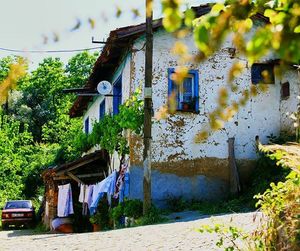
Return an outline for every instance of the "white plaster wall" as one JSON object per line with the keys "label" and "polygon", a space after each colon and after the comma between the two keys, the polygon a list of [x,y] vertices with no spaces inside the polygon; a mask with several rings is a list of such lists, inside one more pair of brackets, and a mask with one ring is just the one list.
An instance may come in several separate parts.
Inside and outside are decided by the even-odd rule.
{"label": "white plaster wall", "polygon": [[[215,55],[209,59],[197,65],[187,64],[189,68],[199,71],[199,103],[200,113],[196,114],[179,112],[171,116],[166,120],[154,121],[152,132],[153,134],[153,161],[158,162],[186,159],[192,159],[205,157],[228,158],[228,150],[227,141],[229,137],[235,137],[235,150],[237,159],[256,159],[255,135],[258,135],[263,143],[267,143],[267,138],[270,134],[278,135],[280,131],[280,83],[277,78],[274,85],[269,85],[269,90],[263,94],[251,99],[246,106],[241,108],[231,122],[226,123],[225,128],[212,134],[207,141],[197,145],[194,141],[196,133],[200,131],[203,126],[208,120],[208,113],[213,111],[217,103],[216,99],[218,95],[218,91],[221,86],[226,86],[227,74],[232,64],[236,59],[231,59],[227,49],[232,46],[230,42],[226,41],[220,51]],[[169,52],[177,39],[163,31],[155,32],[154,41],[153,64],[153,104],[155,113],[163,105],[167,104],[168,92],[168,68],[177,66],[177,58]],[[142,83],[144,78],[144,51],[140,51],[132,54],[134,65],[132,82],[135,87]],[[231,94],[230,100],[237,100],[241,97],[241,91],[249,88],[251,84],[251,69],[244,58],[238,58],[245,64],[246,68],[244,72],[236,81],[239,87],[240,92]],[[192,53],[197,51],[193,42],[193,38],[190,36],[182,40],[189,48]],[[141,39],[135,43],[135,47],[142,47],[144,41]],[[178,126],[178,121],[180,121],[182,126]]]}
{"label": "white plaster wall", "polygon": [[[199,114],[177,112],[166,120],[154,121],[152,130],[153,136],[153,161],[158,162],[200,158],[206,157],[227,158],[228,154],[227,141],[229,137],[235,137],[235,151],[237,159],[256,159],[255,136],[259,136],[262,143],[267,143],[269,134],[278,135],[282,127],[291,126],[283,115],[288,111],[294,111],[297,105],[296,97],[299,92],[299,83],[296,73],[292,71],[284,75],[284,79],[290,82],[291,90],[291,98],[281,101],[280,94],[280,79],[276,79],[274,85],[269,85],[268,91],[250,100],[245,107],[241,107],[239,111],[230,122],[225,124],[225,128],[212,134],[207,141],[200,144],[194,142],[195,136],[208,121],[208,115],[216,106],[219,87],[226,86],[228,72],[232,65],[237,59],[231,58],[227,48],[232,46],[229,40],[224,42],[222,49],[214,56],[199,64],[186,64],[191,69],[199,71]],[[154,34],[153,71],[153,102],[154,112],[158,111],[161,106],[167,104],[168,96],[168,68],[177,66],[177,57],[169,53],[176,40],[169,34],[161,30]],[[123,62],[113,75],[111,81],[114,82],[122,73],[122,103],[126,100],[134,89],[144,85],[144,75],[145,71],[144,60],[144,50],[139,51],[133,51],[131,55],[125,57]],[[251,69],[244,58],[237,58],[246,65],[245,72],[235,81],[239,87],[239,92],[230,94],[231,101],[240,99],[242,91],[249,88],[251,84]],[[83,121],[89,116],[91,120],[99,118],[99,105],[104,97],[98,97],[85,114]],[[196,49],[191,35],[182,40],[189,48],[191,53],[197,53]],[[144,36],[134,43],[134,48],[142,48],[144,43]],[[106,111],[112,111],[112,98],[106,98]]]}
{"label": "white plaster wall", "polygon": [[300,76],[298,72],[294,70],[290,70],[284,74],[281,80],[281,83],[289,82],[290,86],[290,95],[288,98],[284,99],[281,100],[281,104],[280,108],[281,112],[281,129],[288,132],[293,133],[295,129],[294,130],[293,124],[293,120],[289,117],[292,112],[296,112],[297,111],[297,107],[300,102],[298,98],[300,95]]}
{"label": "white plaster wall", "polygon": [[128,55],[125,60],[125,63],[123,67],[122,74],[122,103],[123,103],[129,98],[130,94],[132,91],[130,88],[132,87],[131,82],[131,66],[132,62],[131,55]]}
{"label": "white plaster wall", "polygon": [[[110,96],[105,97],[101,95],[97,97],[90,103],[88,108],[84,114],[83,119],[83,132],[86,118],[89,117],[89,133],[91,133],[93,128],[93,124],[99,121],[100,104],[105,98],[105,108],[106,114],[111,114],[113,110],[113,97],[108,97]],[[128,54],[124,59],[124,62],[119,66],[109,80],[113,85],[117,81],[122,73],[122,104],[129,97],[131,90],[130,92],[131,83],[130,85],[131,73],[131,58]],[[119,170],[120,160],[118,154],[114,153],[111,157],[111,167],[109,171],[111,172],[114,170]],[[101,149],[98,145],[91,148],[85,155]]]}
{"label": "white plaster wall", "polygon": [[[109,97],[105,97],[101,95],[97,96],[99,97],[95,97],[93,101],[89,104],[88,108],[85,112],[83,118],[83,131],[86,118],[89,117],[89,132],[91,132],[93,127],[93,124],[97,121],[99,121],[99,116],[100,106],[101,102],[105,99],[105,106],[106,114],[111,114],[113,110],[113,98],[108,96]],[[129,97],[130,83],[130,56],[126,56],[124,62],[120,65],[111,78],[112,79],[108,79],[113,85],[122,73],[122,92],[123,96],[122,99],[122,103]]]}
{"label": "white plaster wall", "polygon": [[[102,96],[97,96],[99,97],[95,97],[93,102],[91,103],[90,104],[87,110],[84,114],[83,119],[83,131],[85,130],[84,125],[85,127],[85,121],[89,116],[89,133],[91,133],[92,132],[93,124],[98,121],[99,121],[99,112],[100,104],[104,99],[106,97]],[[106,108],[107,110],[107,105]]]}

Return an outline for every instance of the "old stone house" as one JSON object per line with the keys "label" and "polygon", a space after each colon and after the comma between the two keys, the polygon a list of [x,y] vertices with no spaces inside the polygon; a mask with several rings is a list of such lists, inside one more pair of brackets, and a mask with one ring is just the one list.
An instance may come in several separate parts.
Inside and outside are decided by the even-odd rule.
{"label": "old stone house", "polygon": [[[299,91],[299,77],[292,67],[280,78],[274,75],[274,58],[270,57],[251,66],[245,59],[237,55],[230,40],[226,40],[219,51],[210,58],[202,63],[185,65],[190,69],[188,77],[184,81],[185,88],[177,91],[177,112],[164,120],[157,121],[153,120],[152,131],[153,135],[152,156],[152,198],[156,204],[164,202],[169,198],[180,197],[187,199],[216,199],[225,197],[228,193],[231,175],[228,154],[228,138],[235,138],[235,157],[242,186],[246,183],[258,157],[254,138],[258,136],[263,143],[267,142],[268,136],[273,135],[277,136],[283,130],[292,130],[292,124],[286,113],[295,111],[298,103],[297,98]],[[118,105],[126,100],[136,88],[144,84],[145,32],[145,24],[121,28],[111,31],[106,44],[94,67],[93,71],[84,89],[95,90],[99,81],[106,80],[112,83],[114,97],[96,96],[78,96],[70,111],[70,117],[82,116],[85,133],[90,133],[93,127],[93,122],[100,120],[105,113],[118,114]],[[208,120],[208,115],[217,105],[216,101],[219,88],[227,85],[227,73],[237,58],[245,64],[245,70],[236,81],[240,91],[235,93],[231,93],[230,100],[239,100],[242,91],[261,80],[261,72],[267,70],[271,75],[272,80],[266,93],[251,99],[245,106],[240,108],[238,112],[230,122],[226,123],[224,128],[212,134],[205,142],[195,143],[195,135]],[[174,83],[171,79],[171,75],[177,65],[177,57],[170,52],[177,39],[163,29],[161,20],[156,20],[154,24],[153,81],[153,105],[154,113],[158,111],[160,107],[167,104],[170,94],[174,87]],[[130,154],[130,197],[143,199],[143,189],[142,140],[133,134],[129,136]],[[190,53],[196,54],[197,50],[194,44],[192,33],[181,40],[189,47]],[[194,9],[198,17],[211,10],[207,4]],[[266,19],[262,16],[253,16],[254,26],[264,25]],[[188,110],[183,106],[188,102]]]}

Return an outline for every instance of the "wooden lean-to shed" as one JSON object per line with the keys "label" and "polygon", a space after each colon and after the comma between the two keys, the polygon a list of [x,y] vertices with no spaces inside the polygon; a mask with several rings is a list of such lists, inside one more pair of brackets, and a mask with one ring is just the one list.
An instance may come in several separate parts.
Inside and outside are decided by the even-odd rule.
{"label": "wooden lean-to shed", "polygon": [[71,162],[49,168],[42,173],[42,177],[44,181],[45,186],[44,205],[44,211],[42,221],[45,226],[51,229],[51,222],[57,215],[58,191],[58,186],[64,184],[70,183],[72,188],[72,193],[74,208],[74,216],[81,214],[81,210],[78,204],[79,190],[79,183],[88,184],[93,184],[102,180],[108,175],[109,171],[109,157],[108,153],[104,150],[99,150],[89,154],[88,154]]}

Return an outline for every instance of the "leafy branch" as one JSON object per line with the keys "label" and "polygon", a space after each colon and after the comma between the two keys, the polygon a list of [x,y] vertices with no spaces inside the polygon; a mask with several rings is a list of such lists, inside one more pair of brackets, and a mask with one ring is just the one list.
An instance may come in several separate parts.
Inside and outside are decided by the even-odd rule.
{"label": "leafy branch", "polygon": [[125,134],[125,130],[129,130],[137,134],[140,134],[142,129],[144,113],[143,108],[143,101],[138,97],[141,93],[141,89],[137,89],[133,94],[125,103],[119,106],[119,113],[115,115],[111,115],[107,114],[99,122],[95,122],[93,126],[93,130],[90,135],[85,135],[82,133],[79,137],[79,143],[80,141],[79,148],[84,151],[85,151],[93,146],[98,145],[103,149],[107,150],[112,155],[115,151],[120,155],[118,156],[123,156],[129,153],[129,148],[127,139]]}

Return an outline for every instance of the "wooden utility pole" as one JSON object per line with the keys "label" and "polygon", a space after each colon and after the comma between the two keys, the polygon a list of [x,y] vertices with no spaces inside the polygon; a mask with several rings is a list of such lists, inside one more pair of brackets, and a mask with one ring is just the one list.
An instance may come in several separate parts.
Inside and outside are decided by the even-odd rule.
{"label": "wooden utility pole", "polygon": [[145,64],[145,75],[144,98],[144,130],[143,128],[144,138],[143,165],[144,169],[143,186],[143,192],[144,196],[143,205],[143,213],[146,214],[151,207],[151,143],[152,113],[152,69],[153,47],[153,31],[152,27],[153,15],[153,0],[146,0],[146,41]]}

